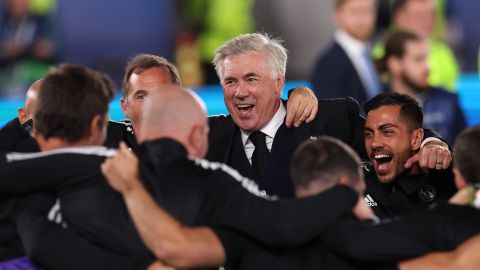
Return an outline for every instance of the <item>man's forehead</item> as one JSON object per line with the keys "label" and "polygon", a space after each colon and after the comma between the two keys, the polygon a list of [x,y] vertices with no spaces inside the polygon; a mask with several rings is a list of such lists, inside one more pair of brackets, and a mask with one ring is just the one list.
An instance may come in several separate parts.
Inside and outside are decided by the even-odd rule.
{"label": "man's forehead", "polygon": [[259,71],[263,70],[268,69],[267,60],[266,56],[259,52],[254,51],[250,51],[244,53],[232,55],[225,58],[223,65],[223,70],[225,75],[235,73],[235,74],[240,73],[257,73],[254,71]]}
{"label": "man's forehead", "polygon": [[166,68],[158,67],[154,67],[142,71],[138,73],[132,73],[129,80],[131,94],[139,90],[150,91],[160,85],[172,84],[172,80],[170,74]]}
{"label": "man's forehead", "polygon": [[416,52],[420,53],[419,54],[423,53],[428,52],[429,48],[429,46],[426,40],[410,40],[405,43],[405,53],[408,54],[413,54]]}
{"label": "man's forehead", "polygon": [[377,126],[381,126],[387,124],[391,124],[400,122],[400,113],[401,107],[398,105],[389,105],[387,106],[382,106],[373,110],[369,111],[366,118],[366,126],[372,127]]}

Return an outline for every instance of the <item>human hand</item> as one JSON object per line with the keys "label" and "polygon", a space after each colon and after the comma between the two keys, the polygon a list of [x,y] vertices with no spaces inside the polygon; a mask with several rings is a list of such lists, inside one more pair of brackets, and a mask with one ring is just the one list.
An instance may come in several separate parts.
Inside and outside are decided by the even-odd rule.
{"label": "human hand", "polygon": [[318,101],[313,91],[306,87],[298,87],[293,90],[287,102],[287,106],[286,123],[287,127],[291,127],[293,123],[294,127],[298,127],[304,122],[308,123],[314,120],[316,116],[318,109]]}
{"label": "human hand", "polygon": [[435,169],[439,170],[446,169],[450,166],[452,160],[452,156],[447,144],[441,141],[430,141],[421,148],[420,151],[410,158],[409,158],[405,164],[405,168],[411,168],[417,162],[419,166],[422,171],[430,169]]}
{"label": "human hand", "polygon": [[137,158],[126,145],[123,141],[122,143],[121,141],[119,149],[116,155],[112,158],[106,160],[101,166],[102,172],[110,186],[119,192],[124,193],[132,190],[135,186],[140,185],[140,181],[138,178],[138,160]]}

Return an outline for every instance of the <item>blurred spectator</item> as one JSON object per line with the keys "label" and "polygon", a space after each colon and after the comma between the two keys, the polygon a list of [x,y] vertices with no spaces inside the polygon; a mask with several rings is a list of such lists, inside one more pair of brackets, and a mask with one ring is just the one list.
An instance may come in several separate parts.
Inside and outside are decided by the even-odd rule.
{"label": "blurred spectator", "polygon": [[29,10],[28,0],[6,0],[3,19],[0,25],[0,65],[1,67],[0,82],[1,91],[8,95],[16,95],[23,94],[28,85],[46,73],[48,69],[48,63],[54,59],[55,53],[55,44],[53,34],[53,27],[48,16],[42,16],[32,15]]}
{"label": "blurred spectator", "polygon": [[335,22],[337,27],[334,40],[329,48],[323,52],[317,61],[310,78],[310,81],[318,98],[331,98],[351,96],[359,102],[363,104],[365,101],[379,93],[380,89],[379,81],[371,59],[369,41],[374,29],[376,17],[376,0],[337,0],[335,4]]}
{"label": "blurred spectator", "polygon": [[[189,31],[193,31],[197,33],[198,37],[198,45],[190,40],[190,45],[194,44],[198,46],[199,57],[203,68],[204,83],[209,84],[218,84],[218,78],[211,62],[216,49],[228,40],[241,34],[252,32],[254,29],[254,24],[252,11],[254,0],[231,1],[232,0],[184,0],[183,7],[190,22]],[[183,81],[188,80],[182,73],[185,68],[184,63],[176,61]],[[187,61],[187,65],[192,65],[192,61]]]}
{"label": "blurred spectator", "polygon": [[[438,39],[435,35],[435,28],[437,21],[438,14],[436,8],[438,1],[430,0],[394,0],[392,6],[392,17],[394,25],[400,29],[412,32],[424,38],[429,38],[430,50],[428,57],[431,71],[428,80],[431,86],[436,86],[443,87],[454,93],[454,88],[460,71],[457,61],[452,51],[448,45]],[[374,58],[382,58],[384,51],[381,44],[374,50]]]}
{"label": "blurred spectator", "polygon": [[450,38],[451,42],[455,45],[456,54],[461,62],[463,71],[471,72],[477,70],[477,54],[480,43],[480,31],[478,31],[478,13],[480,9],[480,1],[460,0],[456,0],[452,1],[447,1],[446,5],[446,9],[450,33],[451,33]]}
{"label": "blurred spectator", "polygon": [[385,86],[385,91],[393,91],[410,95],[416,98],[423,108],[424,118],[423,126],[438,132],[451,144],[458,133],[466,127],[466,123],[464,114],[459,104],[457,95],[449,92],[442,88],[430,86],[428,80],[429,72],[430,74],[428,59],[429,49],[427,41],[412,33],[404,31],[391,32],[386,41],[385,50],[385,55],[380,65],[381,69],[387,72],[390,79],[390,84]]}

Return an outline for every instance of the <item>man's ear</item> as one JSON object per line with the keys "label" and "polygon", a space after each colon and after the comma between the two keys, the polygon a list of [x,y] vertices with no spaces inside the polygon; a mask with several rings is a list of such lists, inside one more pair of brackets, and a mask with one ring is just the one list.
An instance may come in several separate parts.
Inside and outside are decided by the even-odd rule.
{"label": "man's ear", "polygon": [[458,169],[459,168],[455,168],[453,169],[455,184],[457,188],[457,189],[461,189],[467,186],[467,182],[464,177]]}
{"label": "man's ear", "polygon": [[282,75],[278,75],[278,76],[275,83],[276,83],[276,87],[278,96],[281,97],[285,82],[285,77]]}
{"label": "man's ear", "polygon": [[201,152],[202,143],[203,135],[203,127],[200,125],[194,125],[191,130],[187,138],[190,150],[189,149],[189,154],[196,157],[199,157],[199,153]]}
{"label": "man's ear", "polygon": [[412,131],[412,136],[411,147],[413,151],[416,151],[420,149],[424,136],[424,132],[422,128],[419,128]]}
{"label": "man's ear", "polygon": [[398,57],[394,56],[389,56],[391,57],[388,57],[386,62],[389,73],[393,75],[394,76],[399,76],[397,75],[401,73],[401,65],[400,60]]}
{"label": "man's ear", "polygon": [[24,122],[28,121],[28,115],[25,110],[24,108],[19,108],[17,111],[18,118],[20,123],[21,124],[26,123]]}
{"label": "man's ear", "polygon": [[124,97],[122,97],[120,101],[121,108],[126,118],[127,117],[128,119],[128,112],[126,102],[126,98]]}
{"label": "man's ear", "polygon": [[98,143],[97,140],[99,138],[103,135],[103,128],[105,124],[104,121],[103,117],[99,115],[95,115],[92,119],[90,124],[89,133],[89,140],[90,140],[96,144]]}

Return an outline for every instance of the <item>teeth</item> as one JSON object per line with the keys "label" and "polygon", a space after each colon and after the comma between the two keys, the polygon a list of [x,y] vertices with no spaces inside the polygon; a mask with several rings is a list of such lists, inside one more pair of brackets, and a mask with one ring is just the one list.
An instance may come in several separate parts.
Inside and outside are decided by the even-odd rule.
{"label": "teeth", "polygon": [[243,109],[250,107],[252,105],[237,105],[238,108]]}
{"label": "teeth", "polygon": [[373,157],[376,159],[385,158],[389,158],[392,156],[385,154],[378,154]]}

